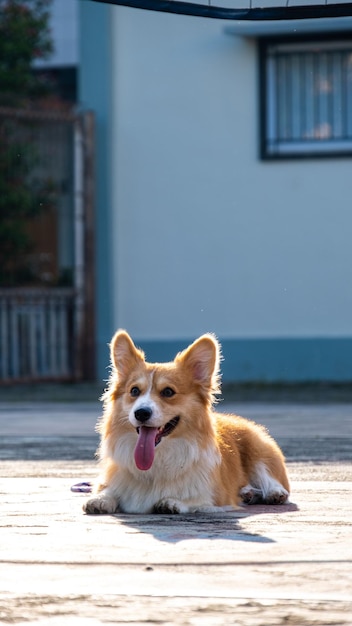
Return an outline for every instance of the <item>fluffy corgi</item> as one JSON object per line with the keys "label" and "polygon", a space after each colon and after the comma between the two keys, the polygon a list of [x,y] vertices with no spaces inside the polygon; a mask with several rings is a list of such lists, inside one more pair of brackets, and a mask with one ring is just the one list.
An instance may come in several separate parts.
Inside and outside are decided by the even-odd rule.
{"label": "fluffy corgi", "polygon": [[237,508],[240,503],[282,504],[288,499],[289,487],[283,454],[276,443],[262,426],[241,417],[213,412],[214,397],[219,391],[220,345],[212,334],[203,335],[169,363],[147,363],[143,351],[136,347],[127,332],[120,330],[114,336],[111,345],[112,374],[104,399],[103,417],[98,427],[101,437],[99,452],[102,474],[94,495],[84,505],[83,510],[89,514],[124,512],[140,514],[159,513],[215,512],[222,509]]}

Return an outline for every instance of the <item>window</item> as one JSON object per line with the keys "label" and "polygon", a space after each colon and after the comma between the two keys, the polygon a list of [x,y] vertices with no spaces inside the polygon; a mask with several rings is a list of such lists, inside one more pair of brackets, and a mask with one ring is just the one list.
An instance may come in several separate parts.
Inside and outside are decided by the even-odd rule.
{"label": "window", "polygon": [[260,46],[262,89],[262,131],[261,152],[263,158],[305,156],[337,156],[352,154],[352,40],[335,40],[291,42],[265,41]]}

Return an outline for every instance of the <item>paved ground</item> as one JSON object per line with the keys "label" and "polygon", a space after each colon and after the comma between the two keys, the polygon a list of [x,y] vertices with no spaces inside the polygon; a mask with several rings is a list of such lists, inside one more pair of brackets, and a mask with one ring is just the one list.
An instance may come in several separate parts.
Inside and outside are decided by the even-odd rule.
{"label": "paved ground", "polygon": [[0,624],[87,626],[106,624],[209,626],[227,625],[264,626],[352,625],[352,403],[248,403],[220,405],[221,410],[232,410],[266,424],[286,452],[292,487],[291,503],[280,507],[246,507],[240,515],[206,516],[85,516],[80,512],[85,495],[71,493],[70,488],[74,482],[92,479],[96,473],[94,454],[97,441],[93,428],[101,409],[97,402],[0,402],[0,491],[2,499],[0,545]]}

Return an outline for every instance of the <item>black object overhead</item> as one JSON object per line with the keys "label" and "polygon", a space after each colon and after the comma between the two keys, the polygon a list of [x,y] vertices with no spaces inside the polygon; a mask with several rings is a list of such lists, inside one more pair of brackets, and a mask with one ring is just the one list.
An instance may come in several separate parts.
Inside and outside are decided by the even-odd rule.
{"label": "black object overhead", "polygon": [[174,0],[92,0],[96,2],[125,6],[147,10],[211,18],[216,19],[239,20],[256,20],[260,21],[267,20],[286,20],[320,18],[328,18],[352,16],[352,2],[329,4],[324,3],[318,4],[289,6],[288,2],[282,6],[251,7],[251,5],[238,8],[230,8],[227,6],[221,6],[221,0],[215,0],[219,5],[193,3]]}

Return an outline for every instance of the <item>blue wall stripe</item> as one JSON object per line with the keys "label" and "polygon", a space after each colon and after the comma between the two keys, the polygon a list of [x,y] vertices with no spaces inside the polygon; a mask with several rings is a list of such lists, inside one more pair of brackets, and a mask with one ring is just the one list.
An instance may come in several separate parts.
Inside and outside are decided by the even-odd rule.
{"label": "blue wall stripe", "polygon": [[[299,382],[352,382],[352,338],[344,338],[284,339],[276,338],[274,339],[225,339],[221,341],[223,357],[222,366],[222,378],[224,382],[292,383]],[[145,352],[148,360],[152,362],[160,362],[172,360],[177,352],[188,346],[193,340],[175,341],[135,341],[136,345],[140,346]]]}

